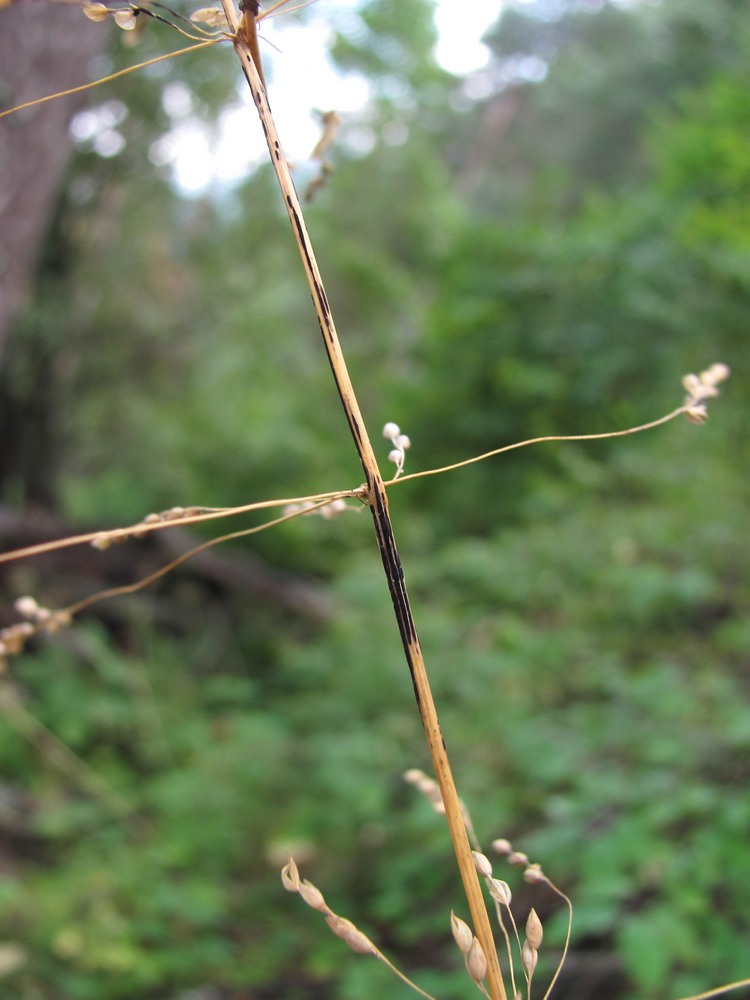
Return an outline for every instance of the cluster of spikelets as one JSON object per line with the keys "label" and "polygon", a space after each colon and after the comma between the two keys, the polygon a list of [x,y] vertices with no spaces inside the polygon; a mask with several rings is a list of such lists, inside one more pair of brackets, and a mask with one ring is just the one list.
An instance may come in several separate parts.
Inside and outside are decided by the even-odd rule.
{"label": "cluster of spikelets", "polygon": [[345,499],[340,497],[329,501],[323,502],[311,500],[288,504],[283,509],[283,514],[287,517],[299,514],[316,514],[327,520],[333,519],[345,511],[362,509],[357,507],[352,507],[346,503]]}
{"label": "cluster of spikelets", "polygon": [[[510,989],[503,983],[502,996],[518,1000],[530,1000],[532,980],[543,938],[543,927],[536,911],[531,907],[525,923],[523,942],[511,910],[511,890],[506,882],[495,877],[490,859],[478,850],[473,850],[472,855],[476,871],[483,880],[494,903],[498,923],[505,943],[508,963],[507,968]],[[394,974],[417,993],[429,1000],[436,999],[406,977],[353,922],[335,913],[328,905],[321,891],[312,882],[301,878],[296,863],[290,858],[281,873],[282,884],[287,891],[299,894],[305,903],[322,914],[331,930],[356,953],[377,958]],[[512,866],[523,871],[524,882],[531,885],[545,885],[564,902],[568,910],[568,925],[564,944],[557,967],[542,998],[548,1000],[554,988],[567,955],[571,936],[573,907],[569,898],[551,882],[538,863],[532,863],[525,853],[515,850],[507,839],[498,839],[492,842],[492,851]],[[485,998],[491,999],[485,984],[488,965],[482,946],[468,924],[451,912],[450,924],[453,938],[463,956],[467,973]],[[444,812],[438,784],[418,769],[412,769],[403,776],[428,798],[438,814]],[[750,985],[750,979],[743,979],[688,997],[683,1000],[707,1000]],[[514,968],[514,949],[520,957],[524,982],[519,985]],[[476,840],[470,817],[461,803],[470,840]]]}
{"label": "cluster of spikelets", "polygon": [[24,620],[13,624],[0,630],[0,674],[6,670],[8,657],[20,655],[24,650],[27,643],[35,634],[42,633],[53,634],[69,626],[71,622],[71,616],[67,610],[51,610],[39,605],[32,596],[24,596],[15,601],[15,609]]}
{"label": "cluster of spikelets", "polygon": [[386,440],[390,441],[393,447],[388,456],[388,460],[396,465],[396,472],[393,479],[397,479],[403,471],[406,456],[405,453],[411,447],[411,442],[408,436],[402,433],[399,426],[393,422],[388,422],[384,425],[382,433]]}
{"label": "cluster of spikelets", "polygon": [[[519,951],[528,996],[543,936],[542,924],[534,908],[530,910],[525,927],[525,939],[522,943],[511,908],[512,894],[507,882],[494,876],[493,867],[488,857],[479,850],[479,844],[469,812],[462,801],[460,807],[469,838],[475,847],[471,854],[478,874],[484,881],[495,908],[495,915],[505,943],[513,1000],[519,1000],[521,994],[516,985],[513,955],[513,942]],[[550,994],[566,956],[571,931],[572,905],[568,897],[547,877],[539,863],[531,862],[527,854],[514,850],[508,839],[500,838],[492,842],[492,852],[501,857],[514,868],[522,870],[524,882],[531,885],[546,884],[568,907],[568,930],[560,962],[545,995],[545,1000]],[[482,981],[486,974],[487,962],[479,942],[464,921],[452,914],[451,927],[455,941],[464,955],[467,971],[484,993]],[[438,783],[419,769],[409,769],[403,777],[428,799],[437,814],[445,813]]]}
{"label": "cluster of spikelets", "polygon": [[689,374],[684,377],[682,383],[687,395],[683,404],[685,415],[691,423],[702,424],[706,422],[708,414],[707,407],[708,400],[716,397],[720,394],[717,385],[727,379],[730,374],[730,369],[725,363],[715,363],[698,375]]}
{"label": "cluster of spikelets", "polygon": [[[70,608],[52,609],[41,606],[33,596],[27,595],[16,600],[14,607],[23,620],[0,630],[0,674],[6,670],[8,658],[22,654],[33,637],[42,634],[54,634],[70,626],[73,619],[73,611],[90,602],[84,601]],[[90,545],[99,550],[104,550],[115,544],[131,539],[142,539],[156,527],[196,517],[206,512],[206,507],[174,507],[162,512],[149,514],[137,525],[130,529],[119,529],[109,532],[102,532],[91,538]]]}
{"label": "cluster of spikelets", "polygon": [[128,4],[123,7],[115,9],[100,2],[84,2],[83,7],[83,13],[90,20],[98,22],[111,17],[121,30],[130,31],[135,30],[136,25],[137,9],[133,8]]}
{"label": "cluster of spikelets", "polygon": [[[313,499],[289,504],[284,507],[283,512],[285,516],[293,516],[299,514],[316,514],[326,519],[332,519],[347,510],[358,510],[362,508],[347,504],[345,499],[341,498],[323,501]],[[404,470],[406,454],[411,445],[409,437],[401,432],[400,428],[395,422],[388,422],[383,426],[382,436],[391,443],[392,447],[388,455],[388,461],[396,465],[396,471],[393,478],[397,480]],[[366,495],[366,485],[354,492]]]}
{"label": "cluster of spikelets", "polygon": [[[82,7],[84,15],[91,21],[100,22],[111,18],[123,32],[135,32],[138,27],[144,23],[144,16],[167,24],[187,37],[197,38],[169,19],[173,18],[198,31],[205,37],[217,37],[228,33],[229,27],[222,10],[218,8],[202,8],[193,12],[188,19],[160,3],[153,4],[162,14],[152,9],[147,0],[142,5],[125,0],[112,3],[99,2],[99,0],[84,0]],[[214,36],[204,29],[202,25],[216,29]]]}
{"label": "cluster of spikelets", "polygon": [[205,512],[206,508],[194,506],[190,507],[175,506],[164,511],[146,515],[141,522],[129,531],[102,532],[94,537],[90,543],[95,549],[104,550],[115,544],[121,543],[130,539],[142,539],[156,526],[162,526],[167,523],[181,521],[199,516]]}
{"label": "cluster of spikelets", "polygon": [[[518,989],[513,957],[515,948],[520,957],[526,996],[530,995],[531,984],[543,937],[542,924],[535,910],[531,908],[526,921],[523,942],[511,910],[512,893],[508,883],[494,876],[492,863],[486,855],[475,849],[472,855],[477,872],[484,881],[495,906],[496,914],[507,952],[510,993],[514,1000],[521,1000],[523,993]],[[306,904],[323,915],[331,930],[358,954],[375,957],[418,993],[426,997],[430,996],[402,973],[354,923],[334,912],[328,905],[322,893],[313,883],[301,878],[296,864],[291,857],[281,872],[282,884],[287,891],[298,893]],[[480,943],[468,924],[452,911],[450,921],[453,938],[463,956],[467,973],[485,997],[490,997],[484,984],[487,972],[487,959]],[[569,899],[551,883],[539,864],[529,862],[528,856],[513,849],[509,841],[499,838],[492,843],[493,852],[515,867],[523,870],[524,880],[530,884],[545,884],[567,904],[570,917],[572,909]],[[441,794],[437,783],[420,770],[411,769],[403,777],[427,797],[437,812],[443,811]],[[565,957],[570,933],[570,918],[567,938],[559,965],[545,996],[549,996]],[[475,841],[471,819],[462,805],[470,838]]]}
{"label": "cluster of spikelets", "polygon": [[[529,991],[538,959],[538,954],[543,938],[542,922],[533,908],[529,912],[525,926],[525,938],[522,944],[511,909],[512,895],[508,883],[494,876],[493,867],[488,857],[480,852],[474,850],[472,854],[477,872],[482,877],[495,904],[498,921],[505,937],[509,958],[509,966],[514,998],[522,996],[516,988],[512,956],[512,942],[503,919],[503,913],[506,914],[513,936],[519,948],[524,977]],[[515,867],[523,869],[525,882],[533,884],[544,883],[553,887],[538,863],[531,863],[527,855],[513,850],[510,842],[503,838],[495,840],[492,845],[493,851],[505,857],[506,861]],[[469,972],[472,949],[482,951],[478,941],[473,942],[466,952],[462,946],[466,944],[468,933],[472,933],[465,923],[452,915],[452,929],[454,938],[464,954]],[[483,955],[484,969],[482,980],[486,971],[486,960]]]}
{"label": "cluster of spikelets", "polygon": [[320,890],[308,880],[301,879],[296,863],[291,857],[281,872],[282,884],[287,891],[298,893],[307,905],[323,914],[329,927],[341,939],[356,953],[375,957],[388,967],[395,975],[421,995],[432,1000],[429,994],[422,990],[401,973],[361,930],[349,920],[336,914],[327,904]]}

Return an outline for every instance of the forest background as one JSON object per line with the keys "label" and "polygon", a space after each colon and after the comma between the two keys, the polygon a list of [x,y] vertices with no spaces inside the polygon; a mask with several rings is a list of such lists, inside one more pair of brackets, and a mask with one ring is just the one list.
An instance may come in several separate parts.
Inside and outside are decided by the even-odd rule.
{"label": "forest background", "polygon": [[[372,102],[343,121],[330,180],[307,210],[337,322],[372,436],[393,419],[412,437],[406,471],[436,467],[533,435],[611,431],[657,417],[682,402],[681,376],[721,360],[734,375],[704,428],[677,422],[635,439],[541,446],[391,490],[394,521],[458,785],[482,838],[511,837],[575,900],[574,941],[557,997],[669,999],[749,975],[750,757],[746,406],[750,220],[750,15],[746,0],[666,0],[636,4],[551,0],[510,3],[486,39],[492,60],[469,80],[450,75],[435,63],[432,9],[428,0],[371,0],[333,25],[333,63],[370,81]],[[347,513],[335,521],[305,518],[190,562],[151,590],[94,607],[70,629],[10,663],[0,695],[0,994],[22,1000],[207,1000],[408,997],[381,966],[351,954],[281,888],[277,872],[290,850],[338,911],[354,919],[426,988],[449,1000],[471,991],[448,935],[449,909],[462,907],[446,829],[400,775],[428,761],[368,517]],[[269,166],[252,170],[241,183],[185,198],[156,160],[159,140],[186,116],[211,128],[238,86],[236,61],[222,48],[165,63],[88,94],[89,119],[51,207],[32,295],[9,326],[0,375],[0,493],[4,550],[52,535],[126,524],[175,504],[229,505],[359,485],[361,479]],[[3,625],[16,620],[12,602],[29,592],[51,608],[143,575],[190,544],[185,529],[99,553],[87,547],[3,567]],[[534,904],[545,923],[544,975],[551,971],[566,917],[552,898],[516,886],[520,917]],[[98,64],[116,69],[165,50],[172,39],[151,25],[135,51],[111,36]]]}

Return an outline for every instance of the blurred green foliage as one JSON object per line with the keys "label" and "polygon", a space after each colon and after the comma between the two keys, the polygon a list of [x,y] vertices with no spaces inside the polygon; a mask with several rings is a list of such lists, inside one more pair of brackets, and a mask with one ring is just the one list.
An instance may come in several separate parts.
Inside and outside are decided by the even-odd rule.
{"label": "blurred green foliage", "polygon": [[[723,360],[734,372],[706,427],[671,424],[644,437],[586,444],[543,445],[448,475],[393,487],[391,508],[458,786],[482,838],[512,837],[575,899],[574,954],[557,996],[623,997],[668,1000],[747,975],[750,717],[745,406],[750,172],[747,144],[750,27],[744,2],[671,0],[624,9],[616,5],[513,3],[490,37],[493,54],[481,99],[433,65],[430,4],[373,1],[332,45],[339,64],[374,81],[367,125],[380,140],[368,154],[343,140],[333,181],[308,212],[335,313],[373,437],[384,420],[397,420],[413,440],[406,471],[446,464],[534,434],[602,432],[654,418],[681,402],[680,376]],[[371,961],[351,955],[277,880],[288,850],[337,911],[355,920],[435,994],[451,1000],[470,993],[447,933],[449,909],[465,912],[442,823],[401,781],[406,767],[427,765],[419,721],[365,511],[333,522],[301,521],[236,547],[318,581],[335,609],[330,621],[312,622],[240,591],[218,601],[211,589],[177,575],[170,592],[190,630],[159,625],[158,598],[124,604],[117,629],[93,617],[13,664],[1,703],[0,774],[9,803],[0,890],[0,938],[23,945],[27,960],[0,985],[13,1000],[410,996]],[[228,504],[355,485],[361,480],[269,170],[216,198],[181,199],[146,153],[168,124],[159,110],[165,77],[144,75],[117,85],[128,110],[125,152],[109,161],[81,150],[59,209],[34,303],[17,324],[0,395],[8,413],[38,403],[38,432],[1,485],[6,503],[51,502],[81,524],[125,522],[176,503]],[[215,56],[167,71],[190,87],[207,122],[229,90]],[[563,911],[514,882],[520,913],[535,904],[545,922],[545,975],[564,934]],[[544,61],[547,78],[533,84],[513,75],[522,55]],[[518,102],[508,132],[492,134],[493,109]],[[604,960],[600,981],[585,974],[592,954]],[[394,122],[406,129],[407,142],[388,144]]]}

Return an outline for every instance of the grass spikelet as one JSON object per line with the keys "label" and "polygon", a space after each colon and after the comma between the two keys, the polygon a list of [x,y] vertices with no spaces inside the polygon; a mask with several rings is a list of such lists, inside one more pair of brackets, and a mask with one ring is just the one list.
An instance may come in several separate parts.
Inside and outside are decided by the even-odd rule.
{"label": "grass spikelet", "polygon": [[527,919],[526,926],[526,936],[531,946],[536,950],[540,948],[543,937],[543,929],[542,924],[534,908],[532,908]]}
{"label": "grass spikelet", "polygon": [[348,919],[337,914],[328,907],[320,890],[308,880],[301,879],[296,862],[291,857],[281,871],[281,883],[287,891],[299,894],[308,906],[324,914],[326,922],[335,935],[343,941],[357,954],[375,957],[382,963],[396,976],[418,994],[429,1000],[436,1000],[430,994],[423,990],[396,967],[358,927]]}
{"label": "grass spikelet", "polygon": [[326,921],[333,932],[347,944],[351,949],[359,954],[378,956],[378,951],[366,935],[357,928],[352,922],[333,913],[329,913],[326,917]]}
{"label": "grass spikelet", "polygon": [[451,911],[451,930],[456,943],[463,955],[467,955],[472,943],[474,936],[468,924]]}
{"label": "grass spikelet", "polygon": [[487,960],[480,943],[476,937],[474,937],[466,957],[466,967],[472,979],[477,983],[482,983],[486,977],[487,971]]}

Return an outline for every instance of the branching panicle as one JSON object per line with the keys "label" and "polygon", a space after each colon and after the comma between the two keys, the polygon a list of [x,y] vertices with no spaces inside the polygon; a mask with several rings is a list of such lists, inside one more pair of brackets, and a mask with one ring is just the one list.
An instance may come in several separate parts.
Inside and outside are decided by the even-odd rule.
{"label": "branching panicle", "polygon": [[[494,908],[508,956],[511,996],[517,996],[514,957],[529,994],[543,939],[543,924],[533,907],[526,918],[523,942],[511,910],[512,894],[508,883],[495,876],[491,859],[479,849],[469,813],[457,795],[412,614],[388,508],[387,489],[395,483],[451,471],[526,446],[543,442],[594,441],[650,430],[681,415],[697,425],[706,422],[708,401],[720,395],[718,386],[730,376],[729,367],[718,362],[697,375],[687,374],[682,381],[687,394],[682,405],[656,420],[630,429],[598,434],[547,436],[514,443],[446,467],[404,475],[406,454],[412,442],[396,423],[386,422],[381,434],[392,446],[387,458],[396,468],[392,479],[384,483],[351,383],[312,246],[267,101],[256,28],[261,16],[258,0],[240,0],[240,20],[228,0],[222,0],[223,8],[201,8],[187,18],[157,2],[134,3],[129,0],[84,0],[83,12],[91,21],[113,20],[121,30],[132,34],[147,18],[166,24],[199,44],[148,61],[144,66],[230,38],[238,54],[262,122],[292,228],[298,242],[333,374],[366,478],[364,486],[314,496],[258,503],[236,508],[176,507],[149,515],[130,527],[92,533],[0,556],[0,562],[85,542],[102,551],[117,543],[142,539],[155,531],[278,506],[282,514],[263,524],[226,534],[199,545],[136,583],[106,590],[57,611],[41,606],[31,595],[17,599],[15,609],[22,620],[0,630],[0,671],[5,670],[7,658],[22,653],[34,635],[52,634],[70,625],[75,614],[101,600],[130,593],[156,581],[196,554],[212,546],[312,514],[328,519],[367,504],[371,513],[437,780],[415,769],[405,776],[430,802],[435,811],[446,816],[474,927],[451,912],[451,930],[472,981],[489,1000],[506,1000],[508,996],[479,881],[483,881]],[[281,873],[283,887],[322,915],[331,930],[357,953],[376,958],[422,996],[433,999],[396,969],[364,932],[329,907],[322,893],[313,883],[302,879],[291,857]],[[546,1000],[558,977],[569,948],[573,910],[571,900],[548,879],[541,866],[502,838],[493,841],[492,850],[510,865],[521,870],[528,885],[546,885],[568,906],[568,927],[562,957],[545,996]],[[312,155],[320,164],[320,175],[310,189],[320,187],[333,169],[325,156],[341,122],[334,111],[322,116],[323,134]],[[702,1000],[747,984],[744,980],[689,999]],[[109,81],[140,67],[132,67],[104,78]],[[62,95],[51,95],[21,106],[27,107]],[[64,93],[73,93],[106,81],[98,81]],[[286,2],[279,0],[269,14]]]}

